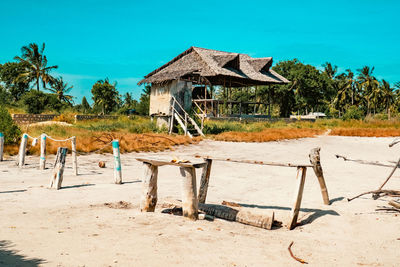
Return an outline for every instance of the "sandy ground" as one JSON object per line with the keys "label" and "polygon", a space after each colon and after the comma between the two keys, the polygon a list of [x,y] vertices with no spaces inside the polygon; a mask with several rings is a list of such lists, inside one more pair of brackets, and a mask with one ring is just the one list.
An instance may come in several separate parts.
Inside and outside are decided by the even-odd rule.
{"label": "sandy ground", "polygon": [[[390,172],[389,168],[364,165],[336,159],[334,153],[369,160],[396,160],[399,156],[400,147],[388,148],[392,138],[362,138],[323,136],[316,138],[264,143],[240,143],[204,141],[197,145],[180,147],[173,151],[158,153],[134,153],[122,155],[124,185],[113,185],[112,155],[88,155],[79,157],[79,176],[73,175],[69,156],[64,178],[63,188],[59,191],[47,189],[52,170],[53,157],[49,158],[48,170],[38,171],[38,157],[27,156],[26,165],[22,170],[15,166],[15,156],[0,163],[0,265],[11,266],[155,266],[183,265],[188,266],[293,266],[301,265],[290,257],[287,247],[294,240],[293,253],[313,266],[399,266],[400,236],[400,215],[374,212],[376,207],[387,203],[386,198],[373,201],[369,195],[348,203],[345,198],[378,187]],[[181,217],[161,213],[163,200],[170,197],[180,199],[181,189],[179,169],[173,166],[161,167],[159,171],[159,204],[155,213],[140,213],[139,208],[143,170],[142,164],[136,161],[135,157],[149,156],[189,158],[196,153],[212,156],[269,161],[308,163],[308,151],[317,146],[321,147],[321,159],[332,204],[327,206],[323,204],[317,180],[310,168],[308,172],[299,220],[303,224],[290,232],[286,227],[267,230],[217,219],[212,222],[201,220],[194,222]],[[232,201],[268,210],[274,209],[277,221],[287,222],[293,200],[296,172],[294,168],[273,167],[214,161],[212,169],[207,202],[218,203]],[[130,202],[133,207],[126,209],[111,208],[103,204],[118,201]],[[386,186],[391,189],[400,189],[399,171]],[[106,161],[107,167],[101,170],[97,165],[99,160]]]}

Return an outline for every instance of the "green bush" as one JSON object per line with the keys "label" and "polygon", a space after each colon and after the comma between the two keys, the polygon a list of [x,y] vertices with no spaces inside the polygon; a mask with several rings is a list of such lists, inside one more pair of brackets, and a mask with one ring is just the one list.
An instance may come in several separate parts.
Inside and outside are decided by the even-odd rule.
{"label": "green bush", "polygon": [[40,91],[35,90],[31,90],[22,97],[22,102],[25,106],[26,107],[26,111],[31,114],[39,114],[46,110],[46,109],[51,110],[53,110],[58,112],[65,106],[55,95],[51,94],[47,94]]}
{"label": "green bush", "polygon": [[21,135],[21,131],[12,119],[11,115],[9,113],[5,107],[0,105],[0,133],[3,133],[5,138],[5,144],[11,144],[16,143]]}
{"label": "green bush", "polygon": [[349,120],[353,119],[358,120],[362,119],[364,116],[364,115],[363,111],[356,107],[356,106],[352,106],[348,108],[342,117],[343,120]]}

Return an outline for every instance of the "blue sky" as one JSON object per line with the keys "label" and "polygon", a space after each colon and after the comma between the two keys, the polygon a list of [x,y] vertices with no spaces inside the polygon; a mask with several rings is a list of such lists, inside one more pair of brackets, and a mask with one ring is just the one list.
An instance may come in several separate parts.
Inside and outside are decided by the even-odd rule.
{"label": "blue sky", "polygon": [[123,1],[119,0],[107,1],[51,1],[1,0],[0,5],[1,28],[0,51],[0,63],[11,61],[15,55],[19,55],[21,47],[32,42],[46,43],[46,54],[50,63],[60,66],[55,74],[63,76],[65,81],[74,86],[72,93],[76,97],[75,101],[79,103],[84,95],[90,100],[90,89],[97,80],[108,77],[111,82],[117,81],[119,93],[132,92],[135,98],[139,98],[142,88],[136,85],[142,77],[190,47],[194,46],[227,51],[245,53],[255,57],[273,56],[275,63],[281,60],[297,58],[304,63],[320,66],[327,61],[339,66],[340,71],[350,68],[355,71],[365,65],[375,66],[375,76],[393,83],[400,80],[400,24],[399,19],[400,1],[376,0],[340,1],[235,1]]}

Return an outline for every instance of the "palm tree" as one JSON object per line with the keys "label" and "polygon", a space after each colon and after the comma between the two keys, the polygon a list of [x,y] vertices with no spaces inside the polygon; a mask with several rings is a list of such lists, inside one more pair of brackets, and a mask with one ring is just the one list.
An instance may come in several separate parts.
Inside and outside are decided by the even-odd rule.
{"label": "palm tree", "polygon": [[387,113],[388,113],[388,119],[390,119],[390,109],[394,101],[394,97],[395,97],[393,90],[393,88],[391,88],[389,83],[387,81],[383,80],[382,81],[380,86],[382,91],[382,96],[383,104]]}
{"label": "palm tree", "polygon": [[51,83],[52,88],[48,88],[48,90],[54,93],[60,101],[63,101],[71,105],[72,105],[73,97],[73,96],[67,94],[73,87],[74,86],[69,86],[68,88],[68,83],[64,83],[63,78],[61,77],[54,79]]}
{"label": "palm tree", "polygon": [[39,89],[40,79],[42,82],[43,88],[46,88],[46,84],[51,82],[54,78],[48,73],[52,70],[58,68],[58,66],[51,66],[47,67],[47,58],[44,54],[45,45],[43,42],[41,49],[39,49],[38,44],[32,43],[27,46],[23,46],[21,49],[22,53],[22,57],[16,56],[14,59],[26,64],[26,71],[20,74],[17,78],[18,81],[34,82],[38,91]]}
{"label": "palm tree", "polygon": [[377,98],[379,94],[379,90],[376,90],[377,87],[379,87],[379,83],[374,76],[372,76],[373,70],[374,72],[374,67],[371,68],[367,66],[365,66],[361,69],[357,70],[359,73],[357,79],[360,84],[363,91],[363,94],[367,102],[367,113],[370,113],[370,106],[371,102],[373,103],[377,103]]}
{"label": "palm tree", "polygon": [[332,64],[328,62],[327,62],[321,66],[323,66],[324,67],[324,71],[330,79],[333,79],[336,75],[338,67],[335,65],[336,66],[332,66]]}

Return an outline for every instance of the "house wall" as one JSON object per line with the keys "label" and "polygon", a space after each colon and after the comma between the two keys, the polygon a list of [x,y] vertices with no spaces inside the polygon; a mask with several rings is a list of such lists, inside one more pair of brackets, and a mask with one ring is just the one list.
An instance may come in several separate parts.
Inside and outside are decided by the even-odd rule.
{"label": "house wall", "polygon": [[153,85],[151,89],[150,100],[150,115],[162,114],[166,115],[170,115],[170,107],[172,103],[172,96],[174,96],[182,107],[187,111],[191,110],[192,102],[192,83],[185,81],[174,80],[167,84],[161,86]]}

